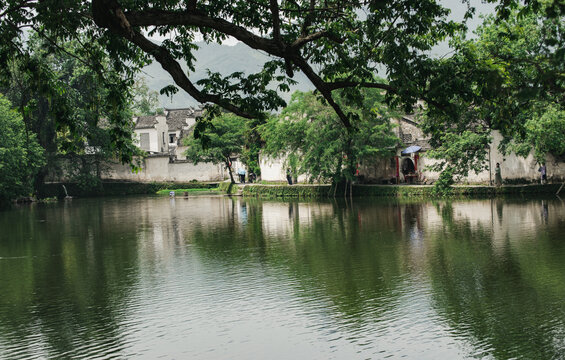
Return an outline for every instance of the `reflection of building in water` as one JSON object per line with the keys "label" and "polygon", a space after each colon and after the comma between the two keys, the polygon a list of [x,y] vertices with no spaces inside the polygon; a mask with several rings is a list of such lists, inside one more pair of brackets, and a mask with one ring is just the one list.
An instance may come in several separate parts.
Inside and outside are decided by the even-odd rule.
{"label": "reflection of building in water", "polygon": [[241,224],[247,224],[248,219],[247,206],[246,202],[242,201],[239,201],[239,217]]}
{"label": "reflection of building in water", "polygon": [[263,230],[266,235],[289,236],[293,231],[293,226],[298,223],[301,227],[308,226],[312,223],[313,219],[333,214],[333,209],[331,204],[325,203],[273,202],[261,202],[262,210],[262,214]]}
{"label": "reflection of building in water", "polygon": [[[105,212],[113,214],[116,221],[120,223],[133,222],[137,235],[137,239],[140,249],[140,256],[149,261],[162,260],[167,259],[184,252],[188,251],[185,245],[190,242],[194,231],[204,231],[218,224],[224,224],[233,218],[231,200],[206,197],[177,198],[173,199],[160,197],[158,198],[136,198],[128,200],[129,207],[124,207],[122,202],[110,203],[105,206]],[[125,213],[123,209],[130,209],[130,213]]]}
{"label": "reflection of building in water", "polygon": [[[540,226],[557,222],[558,218],[552,218],[551,214],[560,211],[552,211],[552,207],[559,206],[559,203],[543,201],[541,212],[539,202],[533,201],[529,202],[498,199],[459,201],[451,203],[452,211],[451,215],[453,224],[464,222],[470,229],[475,231],[479,230],[491,232],[493,246],[501,250],[512,243],[512,239],[523,239],[529,237],[534,237]],[[428,206],[433,211],[427,211],[428,217],[425,223],[443,223],[442,214],[432,207]]]}
{"label": "reflection of building in water", "polygon": [[[513,239],[522,239],[534,236],[541,226],[551,226],[563,220],[563,211],[555,208],[563,205],[556,201],[535,201],[531,202],[504,200],[477,200],[435,204],[429,203],[404,204],[388,203],[378,205],[370,204],[357,204],[352,208],[345,209],[332,203],[296,202],[253,202],[243,199],[205,197],[175,198],[174,203],[168,198],[136,198],[128,200],[130,206],[124,208],[121,202],[107,203],[104,208],[106,222],[111,219],[122,226],[130,226],[135,230],[140,253],[146,261],[157,261],[167,259],[179,254],[190,252],[190,244],[196,232],[208,233],[211,229],[248,226],[252,221],[261,227],[264,236],[281,239],[289,239],[302,229],[310,228],[321,222],[333,222],[339,218],[346,232],[352,230],[378,237],[389,236],[393,239],[403,239],[412,261],[417,262],[425,258],[422,254],[430,245],[430,239],[442,237],[432,236],[437,232],[451,231],[450,226],[467,229],[491,234],[493,247],[501,251],[512,245]],[[385,228],[388,233],[382,233]]]}

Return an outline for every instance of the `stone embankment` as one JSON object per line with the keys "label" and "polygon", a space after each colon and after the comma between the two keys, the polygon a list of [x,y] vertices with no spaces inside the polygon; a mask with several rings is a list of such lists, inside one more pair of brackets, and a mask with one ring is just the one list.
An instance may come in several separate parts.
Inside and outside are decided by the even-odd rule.
{"label": "stone embankment", "polygon": [[[352,185],[352,197],[380,196],[389,197],[435,197],[439,196],[466,197],[489,197],[515,195],[556,194],[562,184],[547,184],[545,185],[510,185],[499,187],[485,186],[463,185],[453,186],[449,192],[438,194],[434,186],[430,185]],[[292,186],[284,185],[241,184],[237,185],[239,194],[247,197],[270,198],[311,198],[340,197],[349,196],[349,187],[346,194],[343,186],[336,188],[329,185],[294,185]]]}

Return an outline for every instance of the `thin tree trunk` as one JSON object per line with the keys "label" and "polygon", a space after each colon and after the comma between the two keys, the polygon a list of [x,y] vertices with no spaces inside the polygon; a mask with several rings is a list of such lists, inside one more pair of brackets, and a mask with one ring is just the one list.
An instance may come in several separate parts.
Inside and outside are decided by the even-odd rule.
{"label": "thin tree trunk", "polygon": [[334,192],[333,197],[335,200],[338,185],[336,182],[334,189]]}
{"label": "thin tree trunk", "polygon": [[229,158],[228,156],[226,159],[226,166],[227,166],[231,181],[232,184],[235,184],[235,180],[234,180],[230,163]]}
{"label": "thin tree trunk", "polygon": [[561,186],[556,193],[556,195],[558,195],[564,186],[565,185],[565,181]]}

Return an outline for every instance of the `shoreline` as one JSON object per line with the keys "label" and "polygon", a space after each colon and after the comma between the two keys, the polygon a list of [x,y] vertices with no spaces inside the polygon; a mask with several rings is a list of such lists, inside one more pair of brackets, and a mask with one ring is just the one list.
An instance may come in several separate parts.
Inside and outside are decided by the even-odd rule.
{"label": "shoreline", "polygon": [[[65,182],[44,184],[39,195],[39,199],[52,198],[65,198],[63,184],[67,189],[69,195],[75,197],[94,197],[154,194],[164,190],[191,189],[204,189],[219,188],[219,194],[267,199],[272,198],[289,198],[310,199],[350,197],[349,188],[346,196],[343,185],[336,188],[328,184],[298,184],[292,185],[247,183],[243,184],[236,183],[230,186],[230,182],[189,183],[153,182],[149,183],[133,182],[115,182],[102,182],[99,188],[85,190],[80,188],[78,184]],[[356,184],[352,186],[352,197],[438,198],[477,197],[500,197],[512,195],[532,195],[539,194],[554,195],[561,189],[561,194],[565,194],[561,183],[543,184],[506,185],[499,187],[480,185],[453,185],[447,193],[438,194],[433,185],[390,185]]]}

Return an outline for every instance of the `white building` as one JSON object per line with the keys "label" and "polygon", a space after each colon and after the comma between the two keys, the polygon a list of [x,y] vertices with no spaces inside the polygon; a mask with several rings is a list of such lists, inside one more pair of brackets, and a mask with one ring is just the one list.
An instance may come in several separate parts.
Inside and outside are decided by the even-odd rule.
{"label": "white building", "polygon": [[186,160],[184,153],[187,147],[183,145],[183,139],[188,136],[192,136],[193,129],[196,124],[196,119],[202,115],[202,109],[197,109],[189,107],[188,108],[170,109],[165,109],[165,113],[168,132],[168,146],[170,155],[172,155],[174,160]]}
{"label": "white building", "polygon": [[164,153],[168,153],[168,141],[165,135],[168,133],[168,129],[165,116],[161,115],[152,115],[150,116],[146,116],[134,117],[135,129],[134,127],[136,145],[143,150],[144,150],[151,154]]}

